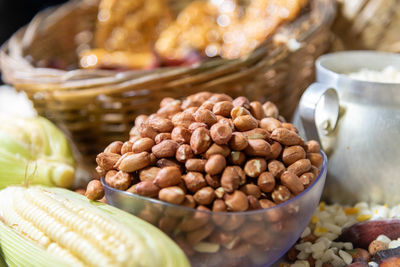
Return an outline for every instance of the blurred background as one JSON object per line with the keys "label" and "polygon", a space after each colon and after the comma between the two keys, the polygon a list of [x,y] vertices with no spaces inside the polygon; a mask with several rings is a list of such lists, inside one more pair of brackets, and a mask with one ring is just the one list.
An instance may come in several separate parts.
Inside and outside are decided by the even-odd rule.
{"label": "blurred background", "polygon": [[37,12],[49,6],[59,4],[65,2],[64,0],[0,0],[0,44],[2,44],[16,31],[22,26],[28,23],[33,17]]}

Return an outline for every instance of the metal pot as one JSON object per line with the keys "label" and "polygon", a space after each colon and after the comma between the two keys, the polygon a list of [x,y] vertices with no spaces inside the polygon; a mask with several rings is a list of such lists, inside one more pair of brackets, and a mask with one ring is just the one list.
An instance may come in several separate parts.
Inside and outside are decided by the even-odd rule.
{"label": "metal pot", "polygon": [[295,124],[303,128],[307,139],[319,139],[329,158],[328,175],[324,196],[326,200],[346,204],[350,204],[360,201],[371,201],[379,203],[396,204],[400,203],[400,84],[371,82],[355,80],[344,74],[357,71],[363,68],[374,70],[381,70],[390,65],[400,69],[400,55],[388,53],[367,51],[348,51],[328,54],[321,57],[316,61],[317,75],[317,82],[311,85],[302,96],[295,119]]}

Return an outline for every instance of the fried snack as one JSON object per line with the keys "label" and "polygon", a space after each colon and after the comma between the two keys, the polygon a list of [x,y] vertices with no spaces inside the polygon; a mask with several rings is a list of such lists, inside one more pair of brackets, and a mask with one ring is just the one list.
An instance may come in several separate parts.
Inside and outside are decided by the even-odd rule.
{"label": "fried snack", "polygon": [[232,0],[224,0],[217,5],[209,1],[195,1],[191,3],[184,9],[180,12],[176,20],[165,30],[161,34],[155,45],[155,49],[160,56],[167,60],[171,60],[184,61],[194,51],[202,53],[210,57],[218,56],[221,50],[223,33],[229,25],[238,20],[239,16],[239,10],[236,2]]}
{"label": "fried snack", "polygon": [[308,0],[253,0],[250,3],[243,18],[237,23],[229,26],[223,37],[224,42],[222,47],[221,56],[229,59],[243,56],[251,52],[267,38],[274,33],[278,26],[285,22],[290,21],[296,18],[302,9],[308,2]]}
{"label": "fried snack", "polygon": [[[155,58],[152,50],[160,32],[166,28],[172,20],[172,15],[168,5],[165,0],[154,0],[150,1],[142,0],[102,0],[99,7],[98,18],[94,41],[94,46],[95,50],[83,52],[81,56],[81,66],[84,68],[120,68],[124,69],[129,68],[139,69],[148,68],[154,64]],[[91,56],[89,63],[96,61],[96,64],[87,64],[87,56]]]}

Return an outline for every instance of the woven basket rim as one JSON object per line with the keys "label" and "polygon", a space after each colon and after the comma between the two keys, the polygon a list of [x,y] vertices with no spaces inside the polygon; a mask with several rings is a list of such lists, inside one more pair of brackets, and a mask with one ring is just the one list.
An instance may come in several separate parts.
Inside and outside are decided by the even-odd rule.
{"label": "woven basket rim", "polygon": [[142,88],[151,88],[154,82],[164,82],[167,87],[182,84],[203,81],[210,75],[216,78],[209,83],[217,84],[219,79],[225,79],[223,74],[240,75],[239,72],[264,66],[272,66],[288,57],[292,52],[287,45],[282,44],[277,46],[273,46],[274,38],[279,34],[285,36],[288,40],[292,38],[301,43],[306,42],[308,38],[327,24],[333,21],[336,10],[335,0],[311,0],[310,4],[312,8],[307,12],[290,23],[280,26],[276,32],[251,53],[241,58],[229,60],[225,59],[211,59],[191,66],[159,68],[152,70],[113,71],[76,69],[72,70],[60,70],[48,68],[36,68],[24,56],[24,48],[32,45],[30,41],[39,27],[45,27],[43,21],[57,19],[57,15],[64,14],[75,7],[82,1],[73,0],[63,5],[45,10],[37,14],[31,22],[16,32],[0,49],[0,68],[3,72],[3,78],[5,82],[14,85],[20,89],[35,92],[49,92],[53,98],[68,99],[79,97],[93,97],[100,94],[111,94],[120,93],[128,90],[134,90]]}

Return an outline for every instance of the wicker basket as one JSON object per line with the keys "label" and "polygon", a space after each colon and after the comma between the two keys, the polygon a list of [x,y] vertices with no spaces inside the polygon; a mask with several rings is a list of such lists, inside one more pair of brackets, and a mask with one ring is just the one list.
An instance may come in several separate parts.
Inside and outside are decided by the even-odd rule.
{"label": "wicker basket", "polygon": [[400,0],[338,0],[339,4],[339,10],[337,18],[334,24],[333,31],[337,35],[339,43],[335,46],[335,50],[346,50],[367,49],[387,51],[400,53],[400,36],[399,32],[400,24]]}
{"label": "wicker basket", "polygon": [[[284,116],[291,116],[303,91],[314,79],[314,60],[329,48],[331,37],[330,27],[335,15],[335,0],[312,0],[309,9],[292,23],[280,27],[274,36],[269,39],[248,56],[235,60],[214,59],[191,67],[162,68],[149,71],[135,71],[123,72],[96,70],[78,70],[66,71],[34,67],[44,60],[59,59],[68,64],[76,62],[76,40],[90,35],[95,25],[98,0],[92,1],[72,1],[58,8],[47,10],[38,14],[28,26],[18,31],[2,48],[0,61],[4,81],[12,85],[17,89],[25,91],[40,114],[52,120],[70,135],[88,163],[93,161],[96,154],[112,141],[126,139],[136,115],[150,113],[156,110],[161,99],[166,96],[178,98],[204,90],[227,93],[232,96],[245,95],[250,99],[262,101],[268,99],[275,102]],[[292,51],[285,41],[294,39],[303,44],[299,50]]]}

